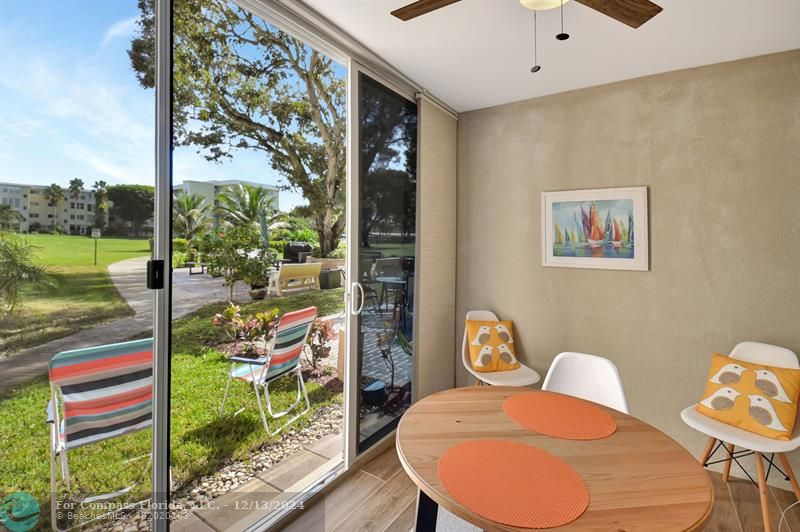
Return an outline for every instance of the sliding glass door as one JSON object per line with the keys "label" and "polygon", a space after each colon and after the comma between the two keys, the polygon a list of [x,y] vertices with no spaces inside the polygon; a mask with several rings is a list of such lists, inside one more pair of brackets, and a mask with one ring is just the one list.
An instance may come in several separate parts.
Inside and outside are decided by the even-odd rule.
{"label": "sliding glass door", "polygon": [[356,359],[354,365],[352,416],[356,417],[355,452],[362,452],[392,431],[412,400],[413,373],[416,258],[417,183],[417,104],[365,73],[361,72],[351,77],[351,97],[357,110],[357,123],[353,125],[351,142],[357,148],[350,170],[357,172],[355,202],[351,212],[351,248],[358,256],[350,263],[353,294],[352,351]]}

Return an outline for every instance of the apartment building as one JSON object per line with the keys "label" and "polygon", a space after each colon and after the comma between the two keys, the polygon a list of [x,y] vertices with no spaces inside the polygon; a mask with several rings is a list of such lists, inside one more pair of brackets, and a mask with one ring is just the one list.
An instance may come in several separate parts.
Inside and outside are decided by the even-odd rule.
{"label": "apartment building", "polygon": [[176,193],[180,191],[190,194],[197,194],[204,197],[213,210],[219,205],[216,198],[220,193],[234,186],[241,184],[245,184],[267,190],[273,199],[273,207],[279,211],[279,191],[278,187],[261,183],[232,179],[230,180],[212,180],[206,181],[190,180],[186,180],[179,184],[173,186],[173,191]]}
{"label": "apartment building", "polygon": [[67,234],[82,235],[89,234],[95,223],[96,209],[94,192],[90,190],[83,190],[75,196],[65,188],[64,194],[65,198],[56,206],[52,205],[45,195],[46,186],[9,183],[0,183],[0,204],[9,205],[22,215],[22,219],[15,229],[21,232],[28,232],[35,231],[40,228],[51,228],[59,225]]}

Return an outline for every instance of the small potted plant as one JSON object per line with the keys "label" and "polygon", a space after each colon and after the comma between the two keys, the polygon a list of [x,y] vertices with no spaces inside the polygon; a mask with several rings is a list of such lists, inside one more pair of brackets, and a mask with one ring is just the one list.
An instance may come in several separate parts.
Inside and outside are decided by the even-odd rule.
{"label": "small potted plant", "polygon": [[255,300],[265,299],[267,292],[266,287],[276,254],[270,249],[259,249],[247,252],[247,258],[244,265],[243,280],[250,285],[249,296]]}

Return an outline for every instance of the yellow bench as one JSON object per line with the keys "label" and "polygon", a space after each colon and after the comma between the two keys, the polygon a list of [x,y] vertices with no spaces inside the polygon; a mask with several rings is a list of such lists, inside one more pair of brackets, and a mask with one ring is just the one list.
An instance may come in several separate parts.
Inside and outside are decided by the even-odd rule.
{"label": "yellow bench", "polygon": [[273,295],[282,296],[284,290],[303,289],[307,288],[320,290],[320,282],[319,280],[322,263],[304,263],[302,264],[282,264],[279,270],[271,274],[269,279],[268,294]]}

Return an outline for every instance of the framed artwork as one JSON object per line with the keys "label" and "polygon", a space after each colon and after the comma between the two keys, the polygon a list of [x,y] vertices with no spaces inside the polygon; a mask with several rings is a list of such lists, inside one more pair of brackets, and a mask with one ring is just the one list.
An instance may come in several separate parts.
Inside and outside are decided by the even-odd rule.
{"label": "framed artwork", "polygon": [[649,265],[647,187],[618,188],[549,192],[542,193],[542,254],[543,266],[648,271]]}

